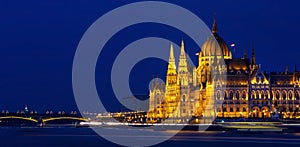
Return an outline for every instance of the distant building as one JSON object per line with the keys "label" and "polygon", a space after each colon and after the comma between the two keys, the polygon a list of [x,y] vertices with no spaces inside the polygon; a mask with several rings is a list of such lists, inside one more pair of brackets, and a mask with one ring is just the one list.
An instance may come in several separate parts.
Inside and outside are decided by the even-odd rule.
{"label": "distant building", "polygon": [[[203,45],[199,54],[198,63],[198,67],[192,67],[188,64],[185,52],[184,42],[181,43],[181,51],[177,70],[172,45],[171,46],[166,80],[166,84],[159,81],[155,81],[151,84],[150,93],[149,110],[147,116],[149,122],[156,122],[167,119],[179,123],[189,121],[190,117],[198,118],[214,116],[214,117],[237,118],[237,117],[268,118],[274,116],[276,111],[276,117],[287,118],[295,118],[299,117],[299,105],[300,101],[299,97],[300,91],[299,84],[300,72],[298,72],[295,65],[293,74],[287,67],[285,72],[278,73],[274,72],[267,73],[262,70],[261,66],[257,64],[253,45],[251,57],[248,57],[245,49],[243,57],[233,59],[231,51],[225,41],[219,36],[216,23],[216,17],[214,20],[212,34]],[[224,60],[224,64],[220,63]]]}

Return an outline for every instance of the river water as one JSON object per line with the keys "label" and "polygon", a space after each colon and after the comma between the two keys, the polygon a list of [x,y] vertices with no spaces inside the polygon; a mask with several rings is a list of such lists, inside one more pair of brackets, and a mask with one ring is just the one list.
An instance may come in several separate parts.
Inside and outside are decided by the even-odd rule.
{"label": "river water", "polygon": [[[100,137],[90,128],[52,127],[54,128],[36,128],[30,127],[26,128],[12,127],[0,127],[0,147],[69,147],[96,147],[115,146],[119,146]],[[154,146],[170,146],[174,147],[179,146],[183,146],[194,147],[192,146],[203,147],[224,147],[228,146],[233,147],[233,146],[246,147],[269,147],[267,146],[274,147],[278,146],[282,147],[287,146],[289,147],[294,146],[300,146],[300,134],[294,133],[291,134],[287,133],[247,133],[221,132],[207,132],[185,131],[186,132],[181,132],[167,141]],[[155,137],[151,136],[145,136],[146,139],[155,139]],[[132,138],[128,141],[134,141],[134,138]]]}

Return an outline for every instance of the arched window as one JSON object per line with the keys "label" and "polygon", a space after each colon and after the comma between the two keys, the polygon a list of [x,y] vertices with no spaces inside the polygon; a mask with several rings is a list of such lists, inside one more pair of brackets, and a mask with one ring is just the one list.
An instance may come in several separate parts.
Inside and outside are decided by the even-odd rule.
{"label": "arched window", "polygon": [[245,99],[246,99],[246,91],[243,91],[242,94],[242,98]]}
{"label": "arched window", "polygon": [[246,112],[246,108],[244,106],[243,108],[243,112]]}
{"label": "arched window", "polygon": [[251,98],[254,99],[255,97],[255,91],[252,91]]}
{"label": "arched window", "polygon": [[266,97],[265,98],[265,93],[262,89],[261,94],[261,98],[265,99]]}
{"label": "arched window", "polygon": [[224,91],[224,99],[227,99],[228,97],[227,93],[228,92]]}
{"label": "arched window", "polygon": [[239,100],[239,91],[236,91],[236,99]]}
{"label": "arched window", "polygon": [[269,99],[270,97],[270,93],[268,89],[265,94],[266,98]]}
{"label": "arched window", "polygon": [[296,91],[295,93],[295,97],[298,101],[299,97],[299,91]]}
{"label": "arched window", "polygon": [[260,92],[258,90],[256,93],[256,98],[260,98]]}
{"label": "arched window", "polygon": [[291,99],[292,101],[293,96],[292,91],[289,91],[288,97],[290,101]]}
{"label": "arched window", "polygon": [[287,94],[285,90],[284,92],[283,90],[282,95],[283,100],[286,100],[287,96]]}
{"label": "arched window", "polygon": [[220,100],[220,91],[217,91],[217,100]]}
{"label": "arched window", "polygon": [[280,96],[279,90],[278,92],[277,90],[275,96],[276,100],[279,100]]}
{"label": "arched window", "polygon": [[233,99],[233,92],[231,90],[229,95],[230,97],[230,99]]}

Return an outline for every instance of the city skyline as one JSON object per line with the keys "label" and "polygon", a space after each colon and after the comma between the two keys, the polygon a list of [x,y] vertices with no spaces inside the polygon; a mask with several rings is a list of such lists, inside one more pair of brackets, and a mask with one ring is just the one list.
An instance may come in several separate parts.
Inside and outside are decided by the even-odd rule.
{"label": "city skyline", "polygon": [[[1,9],[3,15],[1,23],[1,47],[2,53],[0,57],[2,73],[0,73],[1,79],[0,102],[0,110],[16,111],[23,108],[26,104],[30,108],[40,111],[45,111],[49,109],[71,111],[76,110],[76,104],[73,97],[71,80],[72,60],[79,41],[86,29],[99,17],[108,11],[127,3],[125,2],[112,2],[108,1],[100,2],[75,2],[71,4],[66,1],[61,2],[27,2],[17,6],[10,2],[3,2]],[[293,43],[297,41],[297,36],[300,32],[300,30],[296,27],[300,25],[299,13],[296,7],[298,2],[289,3],[277,1],[252,2],[253,1],[238,2],[230,1],[217,3],[213,1],[204,3],[196,2],[187,3],[181,2],[174,2],[177,4],[188,9],[196,14],[210,27],[212,24],[211,18],[215,12],[218,18],[220,33],[228,44],[234,43],[236,51],[232,56],[242,57],[245,46],[250,56],[252,43],[254,43],[257,60],[266,71],[284,71],[287,64],[291,72],[295,63],[300,68],[298,46]],[[112,63],[112,59],[124,46],[133,41],[142,37],[151,36],[160,36],[165,37],[180,45],[181,39],[185,38],[187,52],[193,61],[198,57],[193,55],[200,50],[189,38],[177,30],[156,24],[146,24],[139,26],[133,26],[125,29],[108,42],[107,50],[101,58],[109,65],[98,64],[106,70],[111,68],[108,66]],[[134,93],[141,94],[148,94],[148,83],[154,74],[164,79],[167,63],[155,60],[148,63],[144,62],[136,66],[132,76],[132,89]],[[106,72],[101,69],[97,69],[98,75],[104,75],[104,77],[96,77],[97,83],[99,83],[99,90],[107,91],[105,95],[106,104],[113,111],[119,111],[119,104],[114,100],[110,101],[114,96],[109,86],[106,87],[109,72]],[[145,65],[150,65],[154,63],[158,64],[162,63],[158,69],[149,69],[153,71],[142,72]],[[137,76],[135,75],[145,75],[146,78]],[[86,10],[80,6],[90,7]],[[140,84],[133,82],[142,80]],[[151,28],[149,33],[146,28]],[[128,39],[122,40],[125,36]],[[112,45],[117,42],[119,45]],[[111,49],[116,47],[116,51]],[[116,103],[115,107],[110,107]],[[259,2],[261,5],[255,5]],[[134,33],[135,31],[141,34]]]}

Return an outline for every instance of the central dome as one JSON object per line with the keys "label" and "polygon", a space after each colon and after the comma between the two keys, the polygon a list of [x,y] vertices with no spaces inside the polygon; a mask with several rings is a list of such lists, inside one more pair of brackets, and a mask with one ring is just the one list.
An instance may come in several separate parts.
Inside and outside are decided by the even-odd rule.
{"label": "central dome", "polygon": [[206,40],[201,49],[200,55],[205,56],[214,56],[216,54],[218,56],[223,56],[225,60],[226,59],[231,59],[232,57],[232,55],[227,44],[226,43],[223,39],[223,38],[219,36],[217,32],[216,21],[216,16],[214,19],[214,22],[212,30],[212,35]]}

